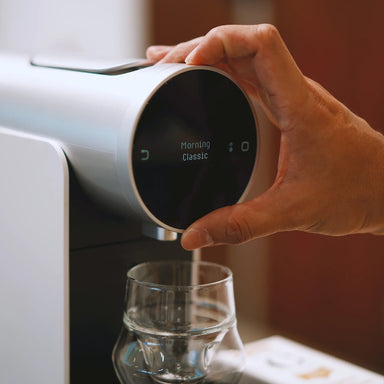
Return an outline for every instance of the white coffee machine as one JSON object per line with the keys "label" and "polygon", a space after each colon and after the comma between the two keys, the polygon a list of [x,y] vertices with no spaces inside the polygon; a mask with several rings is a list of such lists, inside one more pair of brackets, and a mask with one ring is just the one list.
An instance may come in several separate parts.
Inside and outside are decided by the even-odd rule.
{"label": "white coffee machine", "polygon": [[258,150],[258,129],[253,108],[246,95],[227,74],[212,68],[172,64],[153,65],[141,60],[89,60],[84,58],[37,56],[30,58],[0,54],[0,267],[0,383],[5,384],[21,383],[38,384],[117,383],[111,360],[111,352],[121,327],[126,271],[137,262],[154,259],[192,258],[179,244],[177,235],[196,219],[217,208],[235,203],[243,198],[255,169]]}

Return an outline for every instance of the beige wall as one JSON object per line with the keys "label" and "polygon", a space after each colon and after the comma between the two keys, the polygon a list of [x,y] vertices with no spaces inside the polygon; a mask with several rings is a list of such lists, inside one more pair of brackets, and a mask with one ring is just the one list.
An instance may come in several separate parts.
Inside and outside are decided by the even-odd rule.
{"label": "beige wall", "polygon": [[134,57],[143,56],[149,40],[149,0],[24,0],[0,0],[0,49],[16,52],[30,53],[43,52],[58,52],[85,53],[91,55],[100,55]]}

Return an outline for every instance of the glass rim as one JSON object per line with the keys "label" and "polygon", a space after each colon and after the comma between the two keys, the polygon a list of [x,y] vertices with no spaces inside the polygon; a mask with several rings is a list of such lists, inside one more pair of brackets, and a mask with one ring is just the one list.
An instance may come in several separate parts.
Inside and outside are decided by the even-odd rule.
{"label": "glass rim", "polygon": [[[188,290],[192,289],[212,287],[212,286],[224,284],[228,282],[232,282],[233,278],[233,274],[230,268],[226,266],[216,263],[207,261],[195,260],[164,260],[160,261],[149,261],[140,263],[134,266],[128,270],[127,274],[127,278],[136,284],[142,286],[147,287],[152,289],[167,290],[174,289],[181,290]],[[176,264],[183,265],[210,266],[221,270],[225,276],[225,277],[219,280],[213,281],[208,283],[196,284],[187,284],[183,285],[179,284],[162,284],[139,279],[134,277],[133,274],[135,272],[139,269],[149,265],[157,265],[163,265],[167,264],[174,265]]]}

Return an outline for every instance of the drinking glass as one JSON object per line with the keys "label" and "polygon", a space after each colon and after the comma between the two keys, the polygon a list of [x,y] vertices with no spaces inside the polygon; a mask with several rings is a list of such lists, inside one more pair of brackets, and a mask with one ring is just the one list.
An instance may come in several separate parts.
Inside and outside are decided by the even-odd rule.
{"label": "drinking glass", "polygon": [[221,384],[236,384],[240,378],[245,359],[243,345],[237,332],[233,288],[232,273],[228,268],[214,263],[194,261],[166,261],[139,264],[128,271],[126,295],[122,329],[113,351],[113,361],[116,373],[122,384],[172,383]]}

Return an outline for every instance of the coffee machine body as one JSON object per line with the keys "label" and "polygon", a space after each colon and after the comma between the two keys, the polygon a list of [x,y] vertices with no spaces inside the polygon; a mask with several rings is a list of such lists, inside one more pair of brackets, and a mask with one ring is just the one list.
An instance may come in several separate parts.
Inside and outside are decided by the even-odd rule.
{"label": "coffee machine body", "polygon": [[0,273],[0,303],[4,314],[0,319],[0,381],[5,384],[28,382],[32,384],[46,382],[65,384],[118,382],[112,367],[111,354],[122,323],[127,269],[139,262],[157,259],[192,259],[192,253],[182,250],[176,236],[199,217],[217,208],[240,201],[246,193],[257,160],[258,130],[252,105],[237,84],[224,73],[210,68],[181,65],[152,65],[134,60],[116,64],[36,57],[32,60],[5,55],[0,57],[0,175],[3,181],[0,193],[0,258],[2,266]]}

